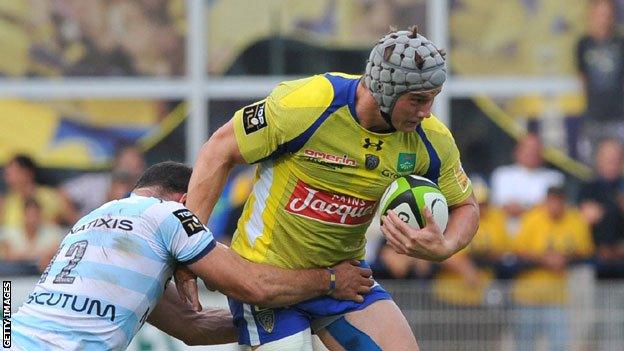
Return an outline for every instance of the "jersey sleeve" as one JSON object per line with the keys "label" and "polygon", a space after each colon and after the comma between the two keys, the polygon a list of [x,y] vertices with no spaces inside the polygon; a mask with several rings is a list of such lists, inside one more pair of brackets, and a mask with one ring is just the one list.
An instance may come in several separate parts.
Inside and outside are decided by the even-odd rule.
{"label": "jersey sleeve", "polygon": [[217,245],[212,234],[189,209],[185,208],[182,204],[169,202],[163,205],[160,211],[163,218],[156,230],[156,235],[164,247],[164,249],[172,258],[181,263],[186,264],[190,264],[195,262],[203,257],[207,254]]}
{"label": "jersey sleeve", "polygon": [[453,138],[449,131],[446,129],[445,138],[440,139],[445,143],[439,147],[443,152],[440,153],[441,157],[440,174],[438,184],[447,201],[447,205],[451,206],[460,203],[468,198],[472,192],[472,187],[471,182],[464,170],[461,163],[459,151]]}
{"label": "jersey sleeve", "polygon": [[244,159],[249,163],[255,163],[270,158],[276,158],[296,147],[297,138],[303,135],[325,111],[333,99],[333,89],[330,82],[322,76],[315,76],[309,78],[282,83],[265,99],[238,110],[233,116],[232,121],[239,150]]}

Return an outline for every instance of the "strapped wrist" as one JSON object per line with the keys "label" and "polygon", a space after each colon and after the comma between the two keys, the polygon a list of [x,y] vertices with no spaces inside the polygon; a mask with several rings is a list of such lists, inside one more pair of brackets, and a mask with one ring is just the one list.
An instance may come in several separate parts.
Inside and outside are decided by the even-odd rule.
{"label": "strapped wrist", "polygon": [[326,294],[326,295],[330,295],[335,291],[336,287],[336,274],[335,269],[331,268],[326,268],[330,275],[329,286],[328,291]]}

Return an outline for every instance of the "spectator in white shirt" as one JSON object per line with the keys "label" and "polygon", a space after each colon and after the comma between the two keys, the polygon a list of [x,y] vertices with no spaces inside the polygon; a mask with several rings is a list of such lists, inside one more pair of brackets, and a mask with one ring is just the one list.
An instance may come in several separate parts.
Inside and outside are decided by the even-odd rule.
{"label": "spectator in white shirt", "polygon": [[549,187],[562,185],[564,181],[564,176],[561,172],[543,167],[542,143],[538,135],[530,132],[519,140],[514,150],[515,164],[501,166],[493,171],[491,181],[492,203],[503,208],[508,217],[508,229],[511,234],[516,232],[519,216],[527,210],[544,200]]}

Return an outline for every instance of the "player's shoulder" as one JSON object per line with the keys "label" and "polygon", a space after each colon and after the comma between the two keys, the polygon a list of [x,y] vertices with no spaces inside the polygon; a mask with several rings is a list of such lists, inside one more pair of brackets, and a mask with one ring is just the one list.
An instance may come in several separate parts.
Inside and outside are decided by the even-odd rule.
{"label": "player's shoulder", "polygon": [[446,125],[433,115],[425,119],[421,123],[421,129],[422,133],[417,133],[422,139],[426,139],[436,151],[441,158],[442,156],[444,162],[447,157],[453,157],[456,153],[457,148],[453,137]]}
{"label": "player's shoulder", "polygon": [[427,133],[432,133],[452,139],[452,135],[450,131],[446,125],[439,120],[436,116],[432,114],[429,118],[424,119],[421,124],[423,130]]}
{"label": "player's shoulder", "polygon": [[337,72],[330,72],[300,79],[282,82],[273,90],[268,100],[278,104],[279,107],[285,109],[294,108],[328,108],[336,96],[345,95],[352,85],[360,80],[360,76]]}
{"label": "player's shoulder", "polygon": [[191,212],[181,203],[172,201],[161,200],[163,199],[150,198],[152,203],[153,204],[146,209],[145,215],[157,219],[165,219],[179,212],[187,211]]}
{"label": "player's shoulder", "polygon": [[205,228],[201,223],[197,216],[189,209],[181,203],[174,201],[168,201],[157,199],[158,201],[148,208],[142,216],[146,220],[152,228],[158,228],[158,233],[165,231],[172,233],[177,231],[180,226],[190,235],[203,231]]}
{"label": "player's shoulder", "polygon": [[280,109],[323,108],[327,108],[332,102],[334,95],[334,90],[330,81],[323,75],[316,75],[300,79],[282,82],[274,89],[267,100],[271,104]]}
{"label": "player's shoulder", "polygon": [[132,193],[129,197],[117,200],[114,200],[105,204],[93,212],[94,215],[113,214],[124,216],[138,217],[142,219],[161,220],[169,216],[175,211],[185,208],[183,204],[173,201],[168,201],[154,197],[147,196],[143,196]]}

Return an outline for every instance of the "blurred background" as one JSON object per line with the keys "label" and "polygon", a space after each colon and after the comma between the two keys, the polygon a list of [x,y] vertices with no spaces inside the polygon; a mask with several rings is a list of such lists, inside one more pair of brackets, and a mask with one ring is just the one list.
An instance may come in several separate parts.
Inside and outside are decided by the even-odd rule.
{"label": "blurred background", "polygon": [[[125,196],[146,166],[170,159],[192,163],[202,143],[240,107],[265,97],[279,81],[330,71],[361,74],[373,43],[392,26],[402,29],[417,23],[420,32],[448,51],[449,78],[435,104],[434,113],[449,126],[461,151],[464,169],[470,174],[481,209],[481,226],[471,246],[440,265],[396,255],[386,247],[379,232],[368,232],[368,257],[377,278],[393,295],[409,321],[423,350],[624,350],[624,36],[624,0],[504,0],[316,0],[15,0],[0,2],[0,162],[3,170],[0,182],[0,277],[14,281],[14,309],[18,306],[56,250],[58,243],[76,219],[109,200]],[[219,240],[227,244],[250,188],[250,169],[236,168],[208,224]],[[145,325],[130,350],[184,350],[186,346]],[[204,304],[225,304],[223,296],[203,291]],[[197,349],[233,350],[232,345]]]}

